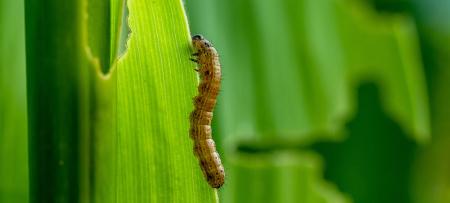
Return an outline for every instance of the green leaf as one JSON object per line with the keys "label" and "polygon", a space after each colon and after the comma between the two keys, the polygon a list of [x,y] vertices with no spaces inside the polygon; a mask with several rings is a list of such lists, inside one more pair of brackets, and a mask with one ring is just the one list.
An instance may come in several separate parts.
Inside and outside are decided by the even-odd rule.
{"label": "green leaf", "polygon": [[312,152],[295,150],[282,150],[278,151],[271,151],[260,153],[242,153],[229,157],[230,170],[228,172],[232,174],[229,179],[229,185],[224,191],[224,199],[229,202],[301,202],[305,203],[324,202],[332,202],[337,203],[350,202],[349,198],[344,196],[338,192],[335,186],[324,181],[321,174],[323,166],[322,162],[317,154]]}
{"label": "green leaf", "polygon": [[[27,64],[30,128],[31,200],[50,202],[60,201],[101,202],[217,202],[216,191],[208,186],[192,151],[193,144],[189,137],[189,113],[193,108],[191,101],[196,92],[196,74],[193,70],[196,65],[188,60],[192,52],[185,16],[181,1],[175,0],[169,1],[159,0],[155,1],[131,0],[127,2],[129,13],[128,18],[118,15],[126,13],[123,1],[100,2],[82,1],[48,1],[26,0]],[[120,22],[128,22],[131,32],[127,42],[122,31],[126,25]],[[117,59],[120,49],[126,41],[128,46],[123,56]],[[44,181],[47,187],[40,187]]]}
{"label": "green leaf", "polygon": [[215,201],[215,190],[211,189],[202,176],[198,163],[193,154],[193,145],[188,134],[189,123],[188,116],[193,107],[191,100],[196,92],[196,75],[194,71],[195,65],[188,59],[192,53],[184,12],[180,1],[136,1],[128,1],[129,11],[129,23],[131,34],[128,44],[128,51],[117,63],[117,148],[116,196],[118,201],[139,202],[210,202]]}
{"label": "green leaf", "polygon": [[0,202],[10,203],[15,202],[28,202],[28,182],[27,117],[25,79],[25,46],[23,5],[23,1],[0,1],[0,181]]}

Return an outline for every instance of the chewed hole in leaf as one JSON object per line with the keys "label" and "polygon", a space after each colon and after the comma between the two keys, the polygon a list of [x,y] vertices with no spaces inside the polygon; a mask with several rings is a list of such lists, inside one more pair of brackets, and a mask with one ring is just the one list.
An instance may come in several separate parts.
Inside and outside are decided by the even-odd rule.
{"label": "chewed hole in leaf", "polygon": [[125,0],[124,3],[122,15],[121,24],[122,25],[120,31],[118,45],[118,49],[117,47],[118,52],[117,55],[119,59],[121,57],[126,53],[127,49],[127,44],[131,34],[131,30],[128,24],[129,14],[129,10],[127,4],[127,0]]}
{"label": "chewed hole in leaf", "polygon": [[89,54],[93,59],[98,60],[101,72],[106,75],[110,70],[112,64],[120,57],[124,55],[127,49],[126,45],[131,31],[128,25],[128,18],[129,14],[126,0],[122,0],[121,3],[112,5],[109,1],[90,1],[87,5],[87,31],[86,35],[87,39],[87,47]]}

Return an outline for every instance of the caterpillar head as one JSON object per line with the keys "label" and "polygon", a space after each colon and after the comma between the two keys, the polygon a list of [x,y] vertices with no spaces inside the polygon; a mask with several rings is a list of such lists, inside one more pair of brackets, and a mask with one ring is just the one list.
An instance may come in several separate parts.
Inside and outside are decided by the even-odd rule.
{"label": "caterpillar head", "polygon": [[206,49],[213,46],[212,45],[212,44],[201,35],[196,35],[192,37],[192,41],[193,45],[197,50],[201,50]]}

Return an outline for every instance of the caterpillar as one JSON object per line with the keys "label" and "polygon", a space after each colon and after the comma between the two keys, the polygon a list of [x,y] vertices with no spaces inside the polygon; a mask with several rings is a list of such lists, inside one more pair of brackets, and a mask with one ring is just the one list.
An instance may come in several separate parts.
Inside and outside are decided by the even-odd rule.
{"label": "caterpillar", "polygon": [[221,162],[220,156],[216,150],[215,143],[212,137],[211,123],[213,116],[213,112],[220,87],[221,79],[221,69],[217,52],[210,42],[200,35],[196,35],[192,37],[192,42],[193,46],[197,52],[193,54],[194,59],[190,59],[197,63],[199,67],[195,70],[199,73],[201,81],[198,87],[198,95],[193,99],[194,109],[190,116],[190,136],[194,143],[194,154],[199,160],[202,171],[209,185],[214,188],[219,188],[224,184],[225,176],[224,168]]}

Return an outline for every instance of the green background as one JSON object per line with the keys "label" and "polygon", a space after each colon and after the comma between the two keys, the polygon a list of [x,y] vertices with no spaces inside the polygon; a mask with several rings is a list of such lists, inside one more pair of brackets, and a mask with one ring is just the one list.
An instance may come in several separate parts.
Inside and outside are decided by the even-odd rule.
{"label": "green background", "polygon": [[[449,172],[450,126],[449,90],[450,72],[450,2],[437,0],[296,0],[270,1],[244,0],[215,1],[197,0],[146,1],[138,0],[100,2],[87,0],[54,1],[50,0],[1,1],[0,13],[0,202],[216,202],[268,202],[391,202],[444,203],[450,201]],[[188,116],[193,107],[191,99],[196,93],[195,64],[188,60],[193,51],[189,43],[189,35],[201,34],[211,41],[220,54],[223,74],[222,88],[213,120],[213,135],[224,163],[227,176],[225,185],[219,191],[209,188],[192,153],[192,143],[188,134]]]}

